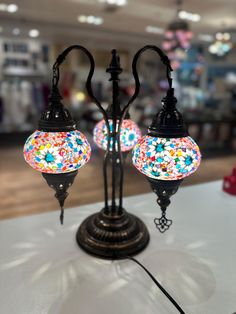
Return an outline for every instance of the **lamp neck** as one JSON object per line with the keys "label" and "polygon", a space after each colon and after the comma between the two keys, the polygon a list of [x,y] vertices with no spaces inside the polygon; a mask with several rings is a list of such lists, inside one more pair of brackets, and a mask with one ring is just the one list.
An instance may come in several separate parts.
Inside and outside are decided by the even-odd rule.
{"label": "lamp neck", "polygon": [[116,50],[114,48],[111,52],[112,56],[111,61],[109,66],[106,70],[106,72],[110,74],[111,76],[109,80],[112,84],[112,101],[111,103],[108,107],[106,112],[107,112],[108,119],[114,119],[114,117],[119,120],[121,116],[121,110],[119,96],[119,76],[122,72],[123,71],[121,67],[120,66],[120,58]]}
{"label": "lamp neck", "polygon": [[170,88],[167,92],[167,96],[162,99],[163,107],[157,114],[154,118],[151,125],[148,130],[148,135],[155,137],[172,138],[179,138],[188,136],[188,132],[183,120],[182,114],[176,109],[177,100],[174,95],[174,89]]}
{"label": "lamp neck", "polygon": [[57,87],[58,86],[53,86],[51,94],[49,98],[49,102],[48,107],[45,111],[42,112],[41,117],[39,121],[38,129],[45,132],[63,132],[72,131],[76,129],[76,124],[74,120],[72,118],[69,111],[65,108],[61,101],[63,99],[62,98]]}

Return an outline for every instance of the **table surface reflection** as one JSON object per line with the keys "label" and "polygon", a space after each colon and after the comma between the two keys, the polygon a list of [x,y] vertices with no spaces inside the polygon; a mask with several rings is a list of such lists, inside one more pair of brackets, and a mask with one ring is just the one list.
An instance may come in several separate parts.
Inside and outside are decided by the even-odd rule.
{"label": "table surface reflection", "polygon": [[[0,259],[0,314],[7,314],[121,314],[170,314],[178,312],[141,269],[131,261],[106,261],[89,256],[78,247],[75,241],[75,234],[78,226],[86,216],[100,209],[103,205],[98,203],[66,210],[64,227],[59,224],[59,213],[55,212],[2,221],[0,223],[1,254]],[[125,208],[140,217],[147,224],[151,237],[150,244],[144,252],[136,256],[155,276],[188,314],[232,314],[236,311],[236,197],[225,194],[221,188],[222,182],[218,181],[210,183],[181,188],[173,198],[166,216],[173,220],[173,225],[166,233],[160,234],[154,225],[153,218],[161,216],[154,194],[146,194],[123,199]]]}

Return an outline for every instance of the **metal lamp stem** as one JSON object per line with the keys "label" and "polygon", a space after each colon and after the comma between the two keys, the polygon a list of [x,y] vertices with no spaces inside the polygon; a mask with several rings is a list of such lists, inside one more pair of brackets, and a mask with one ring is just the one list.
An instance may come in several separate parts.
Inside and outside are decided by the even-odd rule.
{"label": "metal lamp stem", "polygon": [[[121,152],[120,133],[123,120],[129,116],[128,113],[129,108],[138,95],[140,89],[140,85],[137,70],[137,63],[140,55],[145,51],[150,49],[157,52],[166,68],[167,77],[170,89],[172,86],[172,80],[170,75],[171,69],[170,62],[168,58],[158,47],[149,45],[144,47],[138,51],[134,57],[132,65],[133,74],[135,81],[135,91],[126,105],[122,109],[119,99],[119,76],[122,72],[120,65],[120,59],[116,50],[112,50],[112,55],[110,64],[106,71],[112,76],[108,79],[112,82],[112,101],[109,107],[105,110],[93,93],[92,84],[92,79],[95,67],[95,63],[92,55],[87,49],[79,45],[73,45],[64,50],[58,57],[53,67],[53,76],[52,83],[54,91],[58,90],[58,84],[60,76],[59,68],[69,53],[73,50],[80,50],[86,54],[90,62],[90,68],[86,83],[88,94],[95,103],[102,114],[107,128],[108,142],[103,165],[104,187],[104,207],[101,211],[90,216],[82,222],[77,232],[76,239],[79,246],[89,253],[101,257],[115,259],[136,254],[145,248],[149,241],[149,233],[144,223],[137,217],[128,213],[123,207],[124,153]],[[109,205],[108,188],[108,169],[109,161],[111,161],[111,202]],[[119,200],[117,205],[116,200],[117,196]]]}

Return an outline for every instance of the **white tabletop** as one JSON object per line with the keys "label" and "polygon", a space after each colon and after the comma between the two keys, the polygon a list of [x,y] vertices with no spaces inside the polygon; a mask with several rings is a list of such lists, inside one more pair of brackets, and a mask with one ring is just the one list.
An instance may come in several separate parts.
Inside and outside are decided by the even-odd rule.
{"label": "white tabletop", "polygon": [[[59,225],[58,212],[53,212],[21,218],[2,221],[0,223],[0,243],[1,247],[0,266],[0,314],[6,314],[153,314],[170,314],[178,312],[141,269],[131,261],[106,261],[89,256],[78,247],[75,241],[75,234],[78,226],[86,216],[100,209],[103,204],[93,204],[66,210],[64,227]],[[236,197],[225,194],[221,189],[222,182],[214,182],[180,189],[172,199],[172,203],[167,212],[167,217],[173,219],[173,226],[164,234],[160,234],[154,225],[153,218],[161,216],[154,193],[125,198],[125,208],[144,220],[150,231],[151,241],[147,249],[141,253],[137,257],[156,277],[184,309],[187,314],[231,314],[236,312]]]}

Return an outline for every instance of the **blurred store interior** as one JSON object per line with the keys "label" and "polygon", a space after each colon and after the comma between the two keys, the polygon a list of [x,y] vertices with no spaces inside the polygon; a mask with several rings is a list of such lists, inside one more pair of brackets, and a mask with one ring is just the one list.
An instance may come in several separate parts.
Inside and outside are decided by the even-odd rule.
{"label": "blurred store interior", "polygon": [[[34,171],[25,163],[22,153],[23,145],[27,137],[36,129],[40,113],[46,107],[50,90],[53,64],[58,54],[69,45],[76,44],[83,45],[93,53],[96,65],[93,86],[96,97],[106,106],[111,100],[111,87],[106,69],[109,65],[113,47],[118,50],[123,70],[120,81],[121,91],[121,102],[125,104],[133,93],[134,85],[131,68],[132,59],[136,51],[146,44],[153,44],[162,48],[169,55],[174,71],[174,85],[178,99],[178,108],[183,113],[191,135],[200,146],[204,160],[198,172],[186,180],[184,184],[188,185],[220,179],[227,175],[236,163],[236,0],[179,1],[173,0],[30,0],[9,1],[5,0],[0,6],[0,144],[1,160],[0,219],[49,211],[58,209],[58,205],[53,196],[53,191],[49,189],[39,172]],[[102,160],[104,153],[93,143],[92,132],[95,125],[102,117],[86,93],[85,84],[89,68],[88,57],[77,51],[70,54],[62,68],[60,83],[60,90],[66,104],[77,122],[79,129],[87,135],[93,150],[91,161],[80,170],[65,207],[71,207],[103,200]],[[165,94],[167,87],[164,68],[154,52],[146,52],[139,61],[139,71],[141,82],[141,92],[130,112],[132,118],[145,134],[153,116],[161,106],[161,100]],[[150,188],[147,181],[132,165],[129,153],[126,164],[124,195],[131,195],[149,192]]]}

